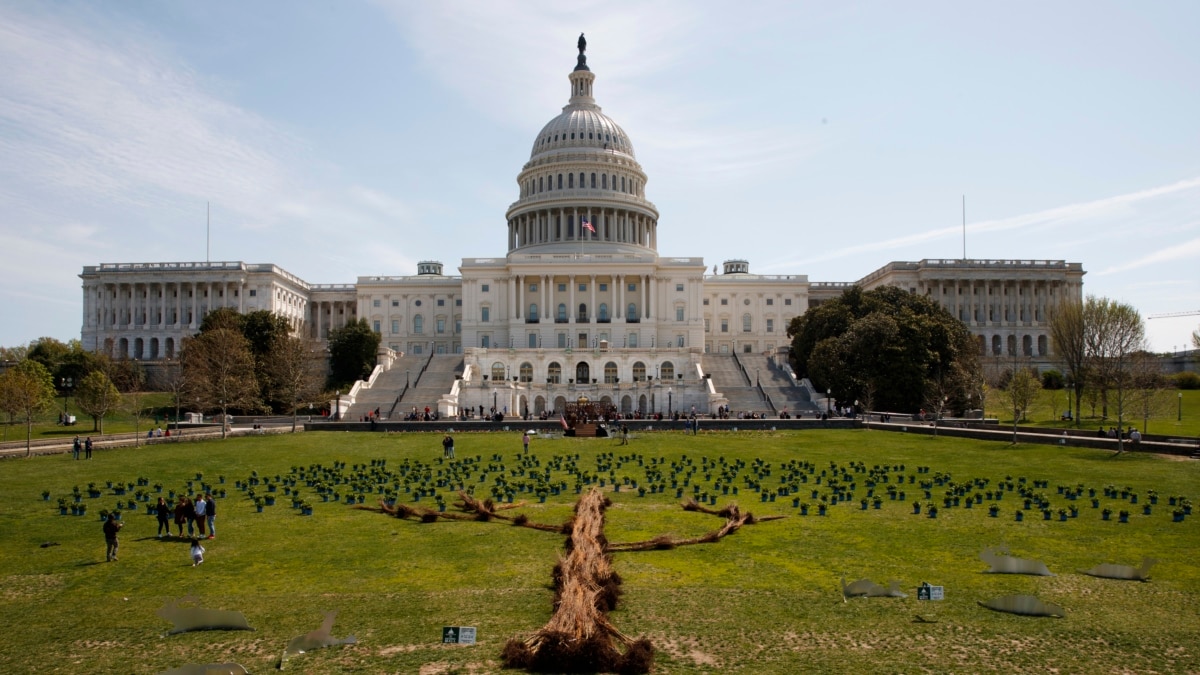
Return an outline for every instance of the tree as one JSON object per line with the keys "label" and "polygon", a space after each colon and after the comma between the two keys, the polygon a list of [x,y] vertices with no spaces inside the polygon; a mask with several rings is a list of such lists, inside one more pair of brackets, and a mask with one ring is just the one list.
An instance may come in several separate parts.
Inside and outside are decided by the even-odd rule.
{"label": "tree", "polygon": [[380,341],[380,335],[373,331],[365,319],[360,319],[330,332],[329,339],[330,363],[329,388],[346,386],[357,380],[368,378],[376,363],[376,355]]}
{"label": "tree", "polygon": [[304,404],[312,402],[320,394],[323,377],[323,355],[318,345],[313,341],[286,335],[277,335],[273,346],[270,351],[271,355],[268,371],[272,398],[285,404],[293,416],[292,431],[296,430],[298,409]]}
{"label": "tree", "polygon": [[837,299],[813,308],[789,323],[788,334],[792,341],[792,360],[798,373],[813,380],[820,391],[832,390],[837,398],[844,400],[861,400],[868,386],[873,389],[876,409],[916,412],[939,386],[949,408],[963,409],[972,388],[970,374],[978,369],[978,345],[964,324],[928,298],[891,287],[884,287],[865,292],[854,286]]}
{"label": "tree", "polygon": [[27,358],[0,376],[0,407],[12,417],[19,417],[25,422],[27,429],[27,456],[32,454],[31,449],[32,426],[36,417],[53,404],[55,393],[52,377],[47,369],[38,361]]}
{"label": "tree", "polygon": [[1015,369],[1008,388],[1008,396],[1014,416],[1013,425],[1013,443],[1017,443],[1017,428],[1018,422],[1024,419],[1031,404],[1035,401],[1042,389],[1040,381],[1036,375],[1027,367],[1020,367]]}
{"label": "tree", "polygon": [[124,358],[111,362],[110,367],[111,379],[118,390],[124,394],[123,401],[124,407],[135,417],[135,446],[140,445],[140,421],[144,413],[143,400],[143,392],[145,381],[145,373],[136,362]]}
{"label": "tree", "polygon": [[1157,356],[1148,352],[1138,352],[1131,360],[1131,389],[1129,393],[1129,407],[1132,413],[1142,419],[1142,434],[1148,434],[1148,419],[1166,415],[1173,411],[1174,396],[1168,391],[1171,381],[1162,373]]}
{"label": "tree", "polygon": [[119,391],[106,373],[102,370],[96,370],[86,375],[78,384],[75,390],[77,404],[82,411],[93,418],[93,430],[103,434],[103,419],[118,408],[121,403],[121,396]]}
{"label": "tree", "polygon": [[19,362],[27,358],[29,348],[26,344],[13,347],[0,347],[0,361],[9,362]]}
{"label": "tree", "polygon": [[1138,312],[1132,306],[1107,299],[1088,296],[1084,306],[1086,346],[1093,379],[1100,388],[1101,399],[1105,407],[1104,412],[1107,418],[1108,392],[1113,391],[1116,395],[1118,453],[1123,451],[1122,428],[1127,405],[1126,396],[1132,384],[1133,373],[1132,368],[1134,354],[1145,349],[1144,324]]}
{"label": "tree", "polygon": [[52,382],[57,382],[59,368],[66,359],[71,350],[67,344],[51,337],[41,337],[31,343],[28,354],[28,358],[41,363],[52,378]]}
{"label": "tree", "polygon": [[1062,302],[1054,306],[1049,317],[1049,331],[1055,353],[1062,362],[1068,378],[1068,384],[1074,395],[1074,413],[1075,425],[1079,427],[1081,415],[1080,405],[1083,392],[1089,378],[1088,365],[1087,334],[1084,307],[1083,303],[1071,300]]}
{"label": "tree", "polygon": [[259,406],[257,381],[254,376],[254,363],[247,340],[239,331],[229,328],[214,328],[186,341],[183,347],[184,355],[182,362],[191,395],[197,399],[205,409],[219,408],[222,415],[222,439],[226,432],[228,410],[232,408],[242,410],[253,409]]}

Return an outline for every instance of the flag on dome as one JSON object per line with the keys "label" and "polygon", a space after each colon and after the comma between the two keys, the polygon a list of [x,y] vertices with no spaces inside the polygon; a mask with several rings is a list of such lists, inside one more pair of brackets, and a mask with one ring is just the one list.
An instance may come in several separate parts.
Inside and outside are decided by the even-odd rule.
{"label": "flag on dome", "polygon": [[592,225],[589,220],[585,219],[582,222],[582,227],[593,233],[597,232]]}

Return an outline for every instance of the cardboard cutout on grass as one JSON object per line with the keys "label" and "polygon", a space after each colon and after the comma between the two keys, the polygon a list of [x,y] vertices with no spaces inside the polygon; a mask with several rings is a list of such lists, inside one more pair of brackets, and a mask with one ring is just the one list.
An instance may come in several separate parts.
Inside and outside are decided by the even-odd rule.
{"label": "cardboard cutout on grass", "polygon": [[508,516],[499,512],[521,504],[496,505],[491,499],[481,501],[462,491],[457,506],[463,513],[448,513],[382,503],[379,510],[401,518],[417,518],[423,522],[436,522],[439,518],[488,522],[508,522],[516,526],[566,534],[565,552],[552,571],[555,593],[552,616],[546,625],[526,639],[510,639],[501,654],[505,667],[547,672],[597,672],[648,673],[653,665],[654,649],[646,638],[634,639],[621,633],[608,619],[607,613],[616,608],[620,593],[621,578],[612,567],[611,553],[670,549],[680,546],[715,542],[747,525],[784,516],[757,518],[731,504],[719,510],[709,509],[690,499],[681,506],[686,510],[724,517],[725,525],[697,538],[683,539],[661,536],[641,542],[609,543],[604,535],[605,511],[612,502],[597,488],[593,487],[579,497],[574,516],[561,526],[533,523],[524,515]]}
{"label": "cardboard cutout on grass", "polygon": [[236,611],[209,609],[197,606],[191,607],[181,607],[181,603],[197,603],[194,597],[188,596],[179,600],[168,601],[156,614],[172,623],[174,627],[166,634],[171,635],[192,631],[215,630],[254,630],[241,612]]}
{"label": "cardboard cutout on grass", "polygon": [[1065,618],[1065,610],[1060,606],[1050,603],[1046,603],[1031,595],[1012,595],[999,597],[985,602],[978,602],[979,605],[992,610],[1026,616],[1036,616],[1060,618]]}
{"label": "cardboard cutout on grass", "polygon": [[1156,564],[1157,560],[1150,558],[1144,558],[1140,567],[1106,563],[1098,565],[1088,570],[1079,570],[1083,574],[1103,578],[1122,580],[1128,580],[1149,581],[1149,570]]}
{"label": "cardboard cutout on grass", "polygon": [[841,578],[843,602],[852,597],[887,597],[906,598],[907,594],[901,591],[898,581],[891,580],[886,588],[867,579],[862,579],[846,585],[845,578]]}
{"label": "cardboard cutout on grass", "polygon": [[997,574],[1021,574],[1043,576],[1054,576],[1042,562],[1033,560],[1019,558],[1007,555],[1008,551],[1006,547],[988,547],[981,552],[980,559],[992,566],[987,572]]}
{"label": "cardboard cutout on grass", "polygon": [[352,635],[340,639],[332,637],[332,629],[337,612],[333,611],[325,613],[323,622],[318,629],[292,639],[288,644],[280,660],[279,669],[284,670],[289,658],[318,649],[345,644],[356,644],[356,638]]}

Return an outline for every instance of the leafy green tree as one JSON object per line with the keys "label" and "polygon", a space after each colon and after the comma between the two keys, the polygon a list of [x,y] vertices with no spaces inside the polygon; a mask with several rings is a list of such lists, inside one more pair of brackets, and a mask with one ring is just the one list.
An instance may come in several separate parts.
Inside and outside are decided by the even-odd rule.
{"label": "leafy green tree", "polygon": [[71,350],[69,345],[51,337],[41,337],[31,343],[29,349],[28,358],[40,363],[52,377],[52,382],[57,382],[58,372]]}
{"label": "leafy green tree", "polygon": [[86,375],[76,386],[75,393],[77,404],[82,411],[93,418],[93,430],[103,434],[103,418],[117,410],[121,403],[121,396],[119,391],[106,373],[102,370],[96,370]]}
{"label": "leafy green tree", "polygon": [[1085,337],[1087,352],[1093,379],[1099,388],[1105,416],[1108,414],[1109,392],[1115,393],[1118,440],[1118,454],[1123,450],[1122,429],[1128,409],[1127,393],[1133,388],[1135,357],[1138,352],[1145,351],[1145,332],[1144,323],[1139,313],[1130,305],[1103,298],[1089,296],[1084,303]]}
{"label": "leafy green tree", "polygon": [[329,340],[330,364],[329,389],[347,386],[357,380],[368,378],[376,363],[376,356],[381,336],[372,330],[366,319],[360,319],[330,332]]}
{"label": "leafy green tree", "polygon": [[0,361],[17,363],[27,358],[29,348],[27,345],[21,345],[13,347],[0,347]]}
{"label": "leafy green tree", "polygon": [[[269,372],[272,356],[271,351],[277,343],[277,339],[291,334],[291,329],[286,318],[267,310],[259,310],[242,314],[231,308],[219,308],[206,315],[201,324],[201,334],[220,328],[235,330],[245,337],[254,362],[254,377],[259,390],[258,397],[263,402],[271,402],[271,376]],[[281,409],[286,407],[285,402],[279,402]]]}
{"label": "leafy green tree", "polygon": [[13,417],[19,417],[27,426],[27,456],[31,454],[31,440],[33,423],[36,417],[52,405],[55,394],[52,376],[42,363],[31,358],[27,358],[0,376],[0,408]]}
{"label": "leafy green tree", "polygon": [[1081,418],[1081,402],[1084,390],[1091,376],[1089,369],[1090,363],[1088,358],[1086,322],[1083,303],[1071,300],[1058,303],[1052,308],[1049,317],[1049,330],[1054,352],[1063,365],[1074,397],[1074,425],[1079,426]]}
{"label": "leafy green tree", "polygon": [[915,412],[933,395],[951,409],[964,409],[974,388],[973,376],[978,373],[978,347],[965,325],[930,299],[889,286],[867,291],[855,286],[838,298],[809,310],[789,323],[788,334],[792,341],[793,366],[800,375],[810,378],[820,391],[832,390],[836,399],[861,401],[870,392],[875,409]]}

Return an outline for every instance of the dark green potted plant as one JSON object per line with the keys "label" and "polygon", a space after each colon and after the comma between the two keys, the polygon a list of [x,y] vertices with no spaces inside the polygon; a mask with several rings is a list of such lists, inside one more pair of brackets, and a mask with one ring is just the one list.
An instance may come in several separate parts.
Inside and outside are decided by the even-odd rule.
{"label": "dark green potted plant", "polygon": [[1020,510],[1017,510],[1014,517],[1017,522],[1022,522],[1024,518],[1024,511]]}
{"label": "dark green potted plant", "polygon": [[66,497],[60,497],[57,501],[61,516],[62,515],[66,515],[69,507],[68,505],[68,501]]}
{"label": "dark green potted plant", "polygon": [[989,516],[994,518],[998,517],[1000,508],[997,504],[992,504],[989,508]]}
{"label": "dark green potted plant", "polygon": [[927,512],[929,518],[936,518],[938,513],[938,508],[934,505],[930,505]]}
{"label": "dark green potted plant", "polygon": [[253,502],[256,507],[257,512],[262,512],[265,504],[264,498],[260,497],[255,497]]}
{"label": "dark green potted plant", "polygon": [[50,497],[51,494],[49,490],[43,490],[41,494],[44,501],[48,501]]}
{"label": "dark green potted plant", "polygon": [[1173,522],[1184,522],[1186,514],[1183,509],[1178,507],[1173,510]]}
{"label": "dark green potted plant", "polygon": [[809,507],[809,503],[801,503],[799,506],[801,515],[808,515]]}
{"label": "dark green potted plant", "polygon": [[1118,514],[1118,521],[1121,523],[1127,523],[1130,515],[1130,512],[1126,510],[1121,510]]}

